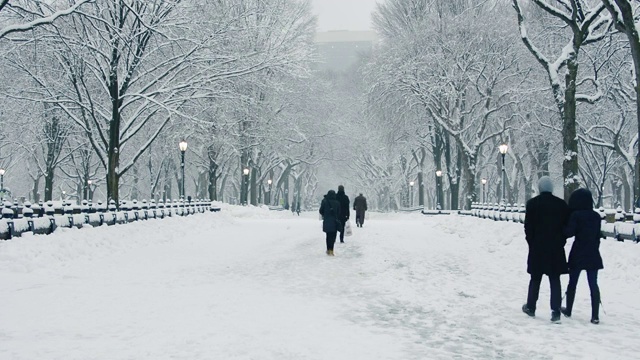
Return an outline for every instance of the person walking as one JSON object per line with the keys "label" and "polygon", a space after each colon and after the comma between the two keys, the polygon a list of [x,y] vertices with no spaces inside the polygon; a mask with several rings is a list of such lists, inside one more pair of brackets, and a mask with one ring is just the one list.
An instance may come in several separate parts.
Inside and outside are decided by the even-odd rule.
{"label": "person walking", "polygon": [[367,206],[366,197],[365,198],[361,192],[354,200],[353,206],[353,210],[357,211],[356,212],[356,224],[358,227],[362,227],[364,222],[365,216],[365,211],[367,210]]}
{"label": "person walking", "polygon": [[350,215],[350,201],[348,197],[345,192],[343,185],[339,185],[338,190],[338,194],[337,192],[336,198],[340,204],[340,214],[339,218],[341,225],[339,230],[340,234],[340,242],[344,244],[344,239],[345,227],[346,223],[349,219]]}
{"label": "person walking", "polygon": [[599,250],[601,234],[601,220],[599,214],[593,210],[593,199],[592,194],[589,190],[582,188],[574,191],[570,196],[569,203],[570,216],[567,224],[564,228],[565,237],[575,237],[569,255],[568,265],[569,269],[569,281],[566,293],[566,307],[561,307],[561,312],[567,317],[571,317],[579,277],[582,270],[586,270],[591,298],[591,323],[599,324],[600,291],[597,282],[598,271],[603,269],[603,261]]}
{"label": "person walking", "polygon": [[323,230],[326,234],[326,248],[327,246],[326,254],[330,256],[334,256],[334,246],[339,228],[340,204],[336,199],[336,194],[334,190],[329,190],[321,203],[319,211],[323,221]]}
{"label": "person walking", "polygon": [[548,176],[544,176],[539,179],[538,186],[540,194],[527,202],[524,223],[525,237],[529,248],[527,265],[527,271],[530,275],[527,301],[522,307],[522,311],[531,317],[535,316],[536,306],[539,294],[540,286],[543,275],[548,275],[551,293],[550,299],[551,313],[551,322],[560,322],[561,298],[561,290],[560,275],[568,273],[568,269],[564,247],[566,243],[563,228],[568,217],[569,210],[565,201],[553,195],[553,182]]}

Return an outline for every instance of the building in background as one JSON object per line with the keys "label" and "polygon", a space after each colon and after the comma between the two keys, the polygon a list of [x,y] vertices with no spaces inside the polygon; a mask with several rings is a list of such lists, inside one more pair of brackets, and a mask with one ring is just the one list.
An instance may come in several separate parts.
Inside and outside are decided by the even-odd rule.
{"label": "building in background", "polygon": [[339,31],[317,32],[315,42],[317,46],[318,58],[319,62],[318,69],[339,72],[344,72],[357,63],[361,56],[369,54],[372,50],[377,41],[377,36],[375,32],[371,31],[355,31],[337,30]]}

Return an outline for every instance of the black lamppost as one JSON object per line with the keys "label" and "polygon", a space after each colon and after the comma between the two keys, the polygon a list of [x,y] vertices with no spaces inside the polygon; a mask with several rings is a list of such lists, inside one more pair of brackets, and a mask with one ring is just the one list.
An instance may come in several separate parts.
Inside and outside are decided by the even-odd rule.
{"label": "black lamppost", "polygon": [[501,155],[502,159],[502,203],[506,203],[505,188],[505,156],[508,150],[508,146],[507,144],[503,144],[499,146],[499,151]]}
{"label": "black lamppost", "polygon": [[482,178],[481,180],[482,186],[482,191],[483,195],[482,197],[483,203],[486,203],[486,188],[487,180],[486,178]]}
{"label": "black lamppost", "polygon": [[243,205],[245,205],[245,207],[248,203],[248,191],[249,189],[248,184],[248,179],[250,171],[249,168],[244,168],[243,171],[244,178],[243,185],[244,190],[243,193],[244,193],[243,197],[244,201]]}
{"label": "black lamppost", "polygon": [[414,181],[410,181],[409,186],[410,184],[410,207],[413,207],[413,199],[414,195],[413,191]]}
{"label": "black lamppost", "polygon": [[436,209],[439,210],[441,209],[441,198],[440,200],[441,182],[442,172],[441,170],[437,170],[436,173],[436,178],[437,176],[436,183],[437,187],[436,190],[437,204]]}
{"label": "black lamppost", "polygon": [[0,195],[4,196],[4,190],[3,181],[4,175],[6,171],[5,169],[1,168],[0,169]]}
{"label": "black lamppost", "polygon": [[270,179],[267,180],[268,186],[268,197],[267,204],[270,205],[271,205],[271,198],[272,184],[272,180]]}
{"label": "black lamppost", "polygon": [[91,188],[92,184],[92,180],[87,180],[88,192],[88,201],[92,201],[92,190]]}
{"label": "black lamppost", "polygon": [[179,144],[179,148],[181,152],[181,169],[182,175],[181,194],[181,198],[184,199],[185,197],[185,153],[187,149],[188,145],[186,141],[182,140]]}

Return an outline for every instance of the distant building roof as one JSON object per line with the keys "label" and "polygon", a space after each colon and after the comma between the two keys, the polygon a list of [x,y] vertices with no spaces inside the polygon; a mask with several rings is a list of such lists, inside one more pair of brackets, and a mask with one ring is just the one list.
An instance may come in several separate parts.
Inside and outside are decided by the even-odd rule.
{"label": "distant building roof", "polygon": [[378,38],[376,33],[373,31],[358,31],[336,30],[337,31],[320,32],[316,33],[315,42],[318,43],[328,43],[351,42],[376,42]]}

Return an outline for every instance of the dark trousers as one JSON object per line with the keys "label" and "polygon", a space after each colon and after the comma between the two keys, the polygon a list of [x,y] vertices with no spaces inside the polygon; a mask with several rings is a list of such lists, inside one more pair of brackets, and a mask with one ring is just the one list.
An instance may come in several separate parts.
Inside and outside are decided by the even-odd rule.
{"label": "dark trousers", "polygon": [[[560,275],[549,275],[549,280],[551,293],[550,300],[550,306],[553,311],[559,311],[560,309],[562,300],[561,291]],[[543,275],[544,274],[531,274],[531,277],[529,285],[527,301],[527,306],[530,310],[535,311],[536,309],[536,304],[538,299],[540,287]]]}
{"label": "dark trousers", "polygon": [[341,219],[341,226],[338,230],[340,234],[339,239],[340,237],[340,242],[344,242],[344,235],[346,223],[347,220],[342,221]]}
{"label": "dark trousers", "polygon": [[361,211],[356,211],[356,224],[362,225],[364,223],[365,215],[365,211],[363,210]]}
{"label": "dark trousers", "polygon": [[337,234],[337,232],[327,232],[326,235],[326,242],[327,250],[333,250],[334,248],[334,244],[336,240]]}
{"label": "dark trousers", "polygon": [[[587,274],[588,283],[590,288],[591,297],[592,313],[592,319],[598,319],[599,317],[600,291],[597,282],[598,270],[586,270]],[[570,315],[573,305],[575,298],[575,294],[577,285],[581,270],[572,270],[570,273],[569,283],[567,289],[567,309]]]}

